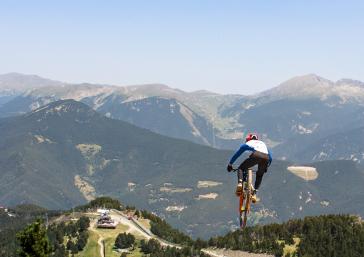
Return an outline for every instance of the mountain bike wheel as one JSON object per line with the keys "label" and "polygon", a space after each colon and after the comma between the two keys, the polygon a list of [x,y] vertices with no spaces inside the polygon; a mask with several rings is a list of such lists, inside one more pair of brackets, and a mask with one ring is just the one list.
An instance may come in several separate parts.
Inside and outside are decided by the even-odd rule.
{"label": "mountain bike wheel", "polygon": [[248,187],[245,194],[246,195],[245,204],[244,218],[243,219],[242,226],[244,229],[247,223],[247,218],[250,211],[251,202],[252,192],[252,171],[250,168],[248,171],[248,177],[247,181],[248,183]]}
{"label": "mountain bike wheel", "polygon": [[240,227],[243,227],[243,219],[245,211],[243,210],[244,208],[244,193],[243,191],[239,197],[239,215]]}

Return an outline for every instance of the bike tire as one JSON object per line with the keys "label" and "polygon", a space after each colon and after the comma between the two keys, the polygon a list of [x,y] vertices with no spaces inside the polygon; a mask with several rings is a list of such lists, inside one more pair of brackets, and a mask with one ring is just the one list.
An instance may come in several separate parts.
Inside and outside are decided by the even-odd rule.
{"label": "bike tire", "polygon": [[240,227],[243,227],[243,221],[244,211],[242,211],[244,204],[244,194],[243,191],[239,197],[239,219]]}
{"label": "bike tire", "polygon": [[252,190],[252,171],[250,168],[248,171],[248,178],[247,180],[248,184],[248,188],[246,194],[245,204],[245,208],[243,222],[243,228],[245,228],[247,224],[247,221],[248,215],[250,211],[251,204]]}

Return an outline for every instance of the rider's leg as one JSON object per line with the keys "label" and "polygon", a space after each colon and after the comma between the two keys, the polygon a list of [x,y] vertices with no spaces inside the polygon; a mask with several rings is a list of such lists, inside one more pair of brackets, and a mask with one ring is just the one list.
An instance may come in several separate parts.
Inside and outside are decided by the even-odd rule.
{"label": "rider's leg", "polygon": [[257,164],[258,164],[258,160],[254,159],[256,158],[251,158],[252,155],[241,164],[240,164],[237,174],[238,172],[238,184],[236,188],[235,194],[238,196],[240,195],[243,190],[243,181],[246,181],[246,174],[248,169],[253,166]]}
{"label": "rider's leg", "polygon": [[252,156],[252,157],[256,158],[256,159],[258,163],[258,171],[256,172],[255,189],[253,192],[252,198],[252,202],[255,203],[259,201],[259,199],[256,194],[258,189],[259,189],[264,174],[267,170],[268,162],[268,155],[260,152],[254,152]]}
{"label": "rider's leg", "polygon": [[252,198],[251,198],[253,203],[256,203],[260,201],[260,200],[257,196],[257,192],[259,188],[262,181],[263,176],[267,169],[267,164],[264,162],[260,162],[258,165],[258,171],[256,173],[256,177],[253,194],[252,193]]}
{"label": "rider's leg", "polygon": [[237,173],[238,179],[238,181],[244,181],[244,177],[245,173],[244,175],[245,172],[241,169],[239,168]]}
{"label": "rider's leg", "polygon": [[258,170],[256,174],[255,187],[256,190],[258,190],[262,181],[263,176],[266,171],[267,171],[269,158],[267,154],[265,154],[257,152],[258,153],[255,153],[256,156],[259,160],[258,166]]}
{"label": "rider's leg", "polygon": [[253,154],[243,162],[241,164],[239,167],[238,174],[238,180],[241,181],[246,181],[247,174],[247,170],[252,167],[258,164],[259,160],[254,157]]}
{"label": "rider's leg", "polygon": [[247,170],[251,167],[259,163],[257,159],[252,157],[252,155],[247,159],[239,166],[238,173],[238,184],[236,190],[236,194],[238,197],[241,193],[243,189],[243,181],[246,181],[247,179]]}
{"label": "rider's leg", "polygon": [[262,162],[258,164],[258,172],[257,170],[256,175],[255,186],[254,186],[256,190],[258,190],[261,184],[264,173],[267,171],[267,163]]}

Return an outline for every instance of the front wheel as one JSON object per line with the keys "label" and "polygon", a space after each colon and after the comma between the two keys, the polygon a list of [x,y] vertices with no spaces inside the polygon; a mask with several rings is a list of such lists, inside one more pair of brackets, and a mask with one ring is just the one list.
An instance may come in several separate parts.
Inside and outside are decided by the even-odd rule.
{"label": "front wheel", "polygon": [[243,228],[244,222],[244,213],[245,215],[244,206],[244,192],[242,192],[239,198],[239,215],[240,227]]}
{"label": "front wheel", "polygon": [[250,207],[251,196],[249,192],[248,194],[245,205],[245,210],[243,216],[243,228],[245,228],[247,224],[247,218],[249,213]]}
{"label": "front wheel", "polygon": [[245,203],[244,214],[243,218],[241,215],[242,223],[242,228],[246,228],[245,227],[247,224],[247,218],[250,211],[252,194],[252,171],[250,168],[248,171],[248,189],[247,189],[245,194],[246,196]]}

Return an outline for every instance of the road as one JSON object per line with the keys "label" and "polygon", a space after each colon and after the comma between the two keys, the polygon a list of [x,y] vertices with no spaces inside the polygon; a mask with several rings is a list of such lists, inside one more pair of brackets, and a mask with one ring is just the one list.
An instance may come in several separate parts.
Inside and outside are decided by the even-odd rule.
{"label": "road", "polygon": [[121,212],[113,209],[110,215],[113,219],[124,225],[128,225],[131,230],[131,232],[135,231],[140,234],[148,240],[150,239],[154,239],[158,241],[162,246],[166,246],[173,247],[180,249],[182,248],[180,245],[168,242],[160,238],[155,235],[148,229],[134,219],[129,220],[127,216]]}
{"label": "road", "polygon": [[134,220],[129,220],[128,217],[121,212],[116,210],[112,210],[110,214],[111,218],[118,222],[119,223],[128,226],[131,233],[136,232],[148,240],[155,237],[145,228],[141,227],[141,226],[136,224]]}

